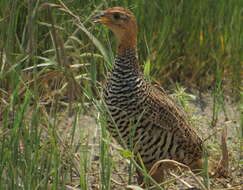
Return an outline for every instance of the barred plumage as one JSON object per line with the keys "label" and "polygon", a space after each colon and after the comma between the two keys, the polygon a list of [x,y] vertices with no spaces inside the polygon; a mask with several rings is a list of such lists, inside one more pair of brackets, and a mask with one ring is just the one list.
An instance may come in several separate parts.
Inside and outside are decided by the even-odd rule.
{"label": "barred plumage", "polygon": [[[110,118],[108,121],[108,128],[113,137],[115,137],[119,143],[128,148],[132,147],[135,153],[140,155],[145,166],[149,170],[156,161],[163,159],[172,159],[185,164],[192,168],[196,168],[200,167],[200,162],[202,155],[202,140],[190,126],[187,121],[184,113],[174,102],[174,101],[163,92],[146,81],[139,67],[136,49],[136,22],[132,13],[124,8],[115,7],[109,9],[102,14],[97,16],[100,20],[96,21],[107,25],[113,31],[117,38],[118,42],[118,51],[113,68],[108,75],[106,84],[104,88],[104,99],[110,114]],[[161,180],[155,176],[152,176],[158,181]]]}

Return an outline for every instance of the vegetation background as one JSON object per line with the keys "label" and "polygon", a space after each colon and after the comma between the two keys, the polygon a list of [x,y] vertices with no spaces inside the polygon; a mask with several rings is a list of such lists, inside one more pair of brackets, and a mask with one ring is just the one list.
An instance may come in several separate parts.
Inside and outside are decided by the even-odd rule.
{"label": "vegetation background", "polygon": [[[125,0],[119,1],[109,0],[0,0],[0,189],[65,189],[73,183],[74,176],[78,177],[78,184],[81,189],[88,189],[88,174],[90,170],[90,151],[86,137],[79,128],[79,116],[90,114],[90,110],[95,110],[93,116],[101,127],[100,153],[100,165],[97,172],[101,174],[99,184],[100,189],[110,189],[111,184],[112,156],[109,150],[111,143],[105,139],[109,139],[104,129],[105,119],[98,113],[102,113],[101,105],[102,99],[100,94],[105,75],[111,64],[114,57],[115,45],[114,39],[109,31],[103,27],[92,22],[92,16],[96,13],[109,7],[116,6],[126,7],[133,11],[137,18],[139,27],[138,46],[140,63],[144,69],[144,73],[151,82],[158,82],[167,89],[174,89],[176,83],[189,89],[196,89],[202,93],[210,92],[214,100],[211,124],[216,125],[219,111],[224,110],[225,98],[229,96],[232,101],[237,102],[236,109],[242,112],[243,104],[240,100],[242,95],[243,55],[243,0],[156,0],[152,1],[140,0]],[[60,125],[70,126],[70,133],[68,138],[61,137],[66,130],[60,130]],[[242,143],[243,126],[241,117],[241,127],[237,137]],[[239,159],[237,164],[242,164],[242,153],[243,149],[241,144],[239,150]],[[76,133],[80,134],[79,138],[74,137]]]}

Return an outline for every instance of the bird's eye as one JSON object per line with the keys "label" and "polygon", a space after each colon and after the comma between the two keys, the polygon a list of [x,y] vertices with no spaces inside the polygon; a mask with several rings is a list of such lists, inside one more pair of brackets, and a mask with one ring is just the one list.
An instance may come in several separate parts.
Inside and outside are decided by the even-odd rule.
{"label": "bird's eye", "polygon": [[113,18],[117,20],[121,18],[121,15],[118,13],[116,13],[112,16],[115,17]]}

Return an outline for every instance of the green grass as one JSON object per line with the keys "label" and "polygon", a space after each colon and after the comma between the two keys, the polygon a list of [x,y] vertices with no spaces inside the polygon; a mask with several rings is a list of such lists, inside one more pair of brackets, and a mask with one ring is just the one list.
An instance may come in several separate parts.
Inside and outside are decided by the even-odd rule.
{"label": "green grass", "polygon": [[[33,1],[29,0],[0,0],[0,189],[66,189],[67,185],[71,186],[80,185],[80,189],[89,189],[89,174],[93,172],[91,168],[94,149],[90,150],[85,130],[80,129],[79,116],[88,114],[94,116],[101,131],[99,154],[100,162],[96,172],[100,173],[98,181],[100,189],[106,190],[111,189],[112,172],[116,166],[111,153],[112,144],[110,138],[105,129],[106,124],[102,111],[102,99],[100,94],[105,75],[111,66],[114,58],[115,41],[110,31],[100,25],[95,25],[92,21],[92,15],[99,11],[112,6],[121,6],[129,8],[134,12],[138,20],[139,29],[138,46],[140,63],[144,68],[144,73],[151,82],[157,80],[166,88],[176,87],[175,83],[204,92],[209,90],[214,98],[213,113],[210,125],[215,126],[218,121],[218,116],[221,111],[225,112],[225,96],[230,95],[233,100],[238,100],[242,95],[242,84],[243,46],[243,29],[242,0],[220,0],[216,1],[208,0],[179,0],[164,1],[129,0],[119,1],[97,0],[67,1],[55,0],[50,2],[46,0]],[[59,127],[65,124],[67,118],[63,121],[60,113],[65,113],[66,117],[72,119],[71,124],[67,125],[70,131],[67,135]],[[131,182],[133,174],[134,160],[129,157],[131,164],[127,178],[127,184]],[[239,160],[242,166],[242,147],[240,147]],[[242,117],[241,120],[241,142],[243,136]],[[183,98],[178,100],[183,104],[187,103]],[[241,101],[238,107],[241,111],[243,105]],[[96,110],[94,114],[89,114],[91,110]],[[177,92],[178,96],[185,91]],[[76,134],[81,134],[77,139]]]}

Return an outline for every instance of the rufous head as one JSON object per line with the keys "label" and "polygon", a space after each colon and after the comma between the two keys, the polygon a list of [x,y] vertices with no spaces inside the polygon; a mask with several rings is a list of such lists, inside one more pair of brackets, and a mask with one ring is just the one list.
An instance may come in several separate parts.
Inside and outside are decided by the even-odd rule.
{"label": "rufous head", "polygon": [[102,13],[94,16],[95,21],[93,22],[98,23],[100,23],[106,25],[115,35],[117,39],[118,43],[118,53],[121,53],[128,48],[132,49],[136,49],[137,37],[137,25],[136,20],[132,12],[127,9],[119,7],[114,7],[108,9]]}

